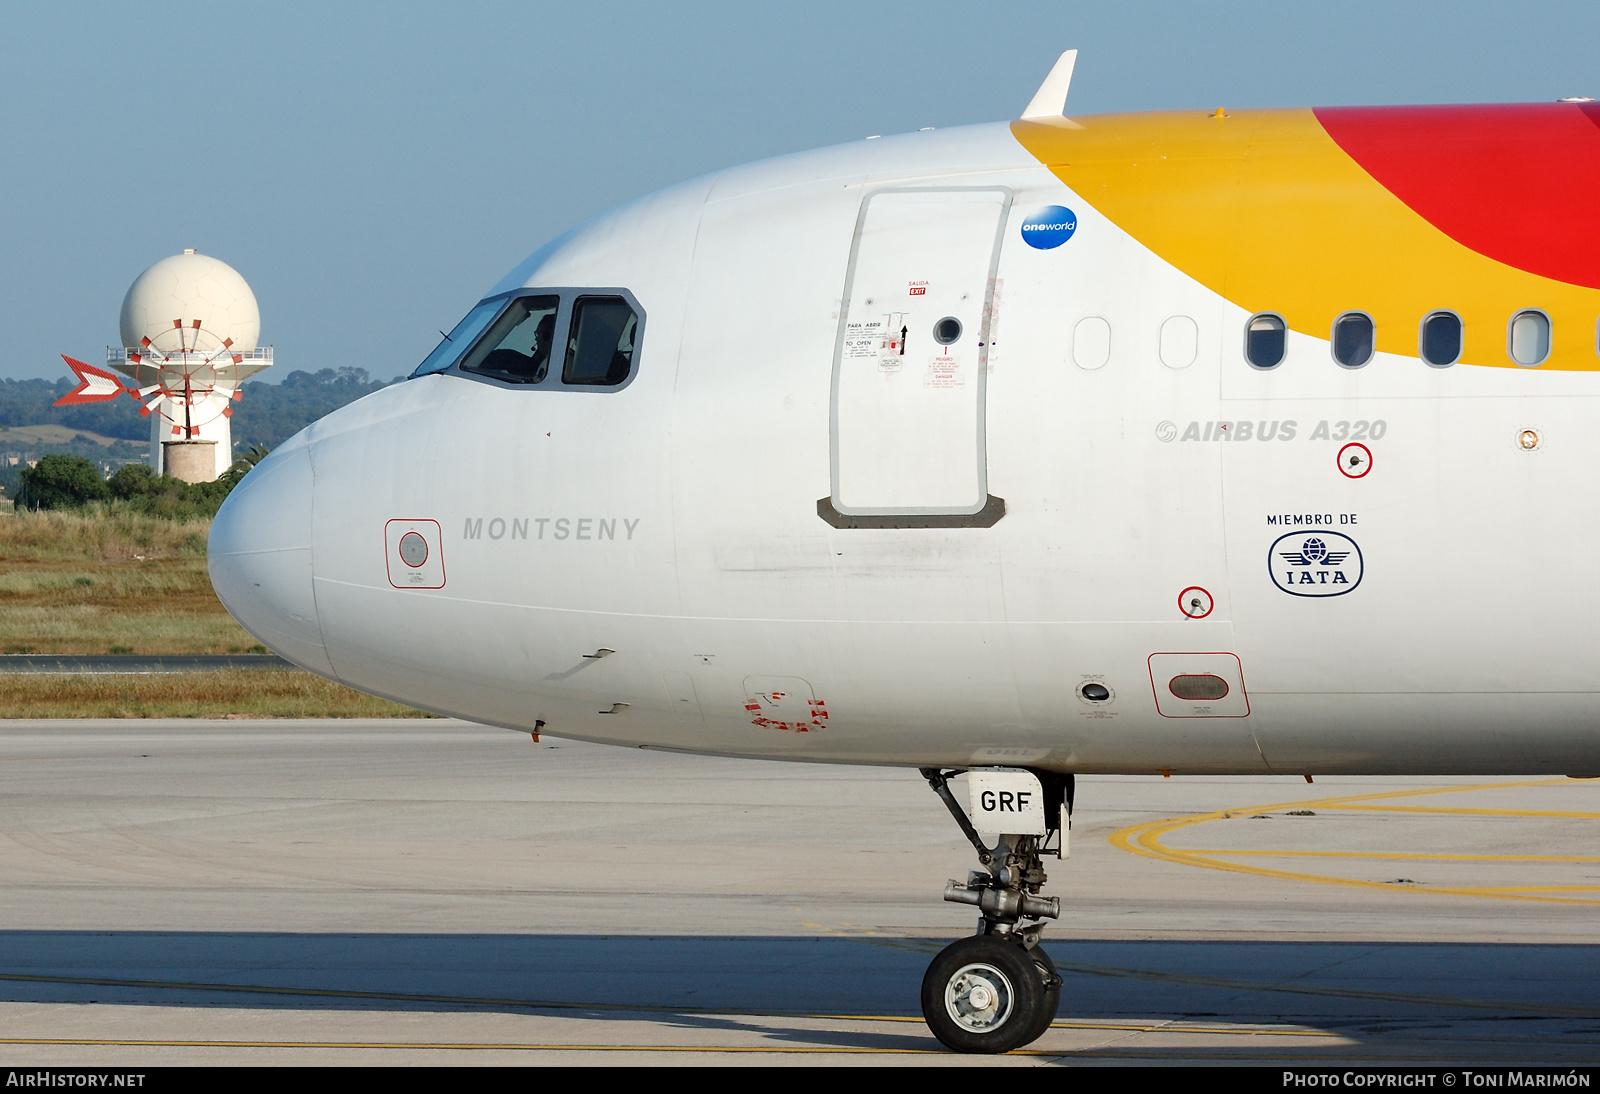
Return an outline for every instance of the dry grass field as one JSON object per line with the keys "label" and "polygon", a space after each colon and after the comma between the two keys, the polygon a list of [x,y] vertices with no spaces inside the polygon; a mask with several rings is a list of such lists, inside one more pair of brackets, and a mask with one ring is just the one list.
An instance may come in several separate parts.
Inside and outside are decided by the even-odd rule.
{"label": "dry grass field", "polygon": [[[0,653],[146,655],[260,653],[267,652],[227,614],[211,588],[204,559],[209,522],[180,522],[93,507],[82,512],[14,512],[0,509]],[[369,697],[303,672],[240,672],[131,676],[0,675],[0,717],[223,717],[231,714],[288,717],[415,716],[416,711]]]}
{"label": "dry grass field", "polygon": [[79,437],[108,448],[118,443],[118,439],[89,431],[58,425],[42,424],[44,425],[0,427],[0,445],[23,448],[39,445],[63,445]]}
{"label": "dry grass field", "polygon": [[238,670],[135,675],[0,673],[0,718],[250,718],[427,717],[421,712],[366,695],[303,671]]}
{"label": "dry grass field", "polygon": [[181,523],[135,514],[91,510],[81,513],[54,511],[0,516],[0,653],[79,654],[198,654],[260,652],[259,644],[229,617],[211,588],[205,562],[206,523]]}

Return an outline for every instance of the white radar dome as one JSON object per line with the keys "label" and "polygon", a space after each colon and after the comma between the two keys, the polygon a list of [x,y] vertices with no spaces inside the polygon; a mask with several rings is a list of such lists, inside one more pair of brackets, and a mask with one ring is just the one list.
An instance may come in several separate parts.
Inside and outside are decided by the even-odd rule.
{"label": "white radar dome", "polygon": [[120,315],[120,332],[124,347],[138,347],[147,336],[157,350],[167,354],[187,350],[214,351],[231,338],[233,351],[248,351],[256,349],[260,330],[259,310],[253,292],[238,271],[218,259],[189,250],[154,263],[133,282],[123,302]]}

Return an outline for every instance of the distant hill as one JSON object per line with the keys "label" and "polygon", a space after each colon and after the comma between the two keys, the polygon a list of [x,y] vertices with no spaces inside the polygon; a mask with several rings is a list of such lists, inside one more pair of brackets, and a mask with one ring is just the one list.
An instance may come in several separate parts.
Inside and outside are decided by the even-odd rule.
{"label": "distant hill", "polygon": [[276,384],[246,383],[232,419],[232,434],[236,451],[257,444],[273,448],[313,421],[355,400],[406,378],[399,375],[387,383],[370,379],[367,369],[342,367],[337,369],[322,369],[315,373],[293,371]]}
{"label": "distant hill", "polygon": [[[387,385],[371,379],[366,369],[347,367],[314,372],[292,371],[280,383],[246,382],[231,422],[235,448],[259,444],[272,448],[315,419]],[[107,402],[57,407],[52,404],[77,386],[73,378],[56,379],[0,380],[0,427],[54,425],[107,438],[148,442],[150,425],[133,400],[121,397]]]}
{"label": "distant hill", "polygon": [[[57,407],[52,404],[77,386],[73,377],[56,379],[0,380],[0,487],[8,497],[15,494],[17,471],[28,462],[53,453],[84,455],[107,469],[147,456],[151,425],[136,402],[123,396],[108,402]],[[315,420],[388,384],[372,380],[365,368],[345,368],[290,372],[280,383],[246,382],[232,418],[232,434],[236,453],[257,444],[273,448]]]}

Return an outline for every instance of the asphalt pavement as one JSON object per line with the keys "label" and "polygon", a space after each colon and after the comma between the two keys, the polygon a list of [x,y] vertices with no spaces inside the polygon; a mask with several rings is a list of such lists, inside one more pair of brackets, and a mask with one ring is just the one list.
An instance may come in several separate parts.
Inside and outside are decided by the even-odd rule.
{"label": "asphalt pavement", "polygon": [[0,1064],[130,1066],[178,1063],[853,1063],[1027,1065],[1150,1063],[1582,1065],[1600,1053],[1600,948],[1593,943],[1600,898],[1600,783],[1545,779],[1093,778],[1080,779],[1069,860],[1047,863],[1065,914],[1044,936],[1066,982],[1058,1021],[1027,1053],[979,1061],[945,1054],[920,1021],[916,990],[931,955],[973,926],[970,909],[940,901],[944,881],[974,866],[971,850],[915,771],[713,759],[583,744],[447,721],[0,721]]}

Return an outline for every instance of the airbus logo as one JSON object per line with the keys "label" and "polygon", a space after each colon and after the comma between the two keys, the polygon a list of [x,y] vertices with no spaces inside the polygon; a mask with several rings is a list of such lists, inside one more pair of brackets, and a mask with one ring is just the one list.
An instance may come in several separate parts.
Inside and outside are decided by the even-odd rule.
{"label": "airbus logo", "polygon": [[1352,591],[1363,577],[1364,564],[1360,549],[1353,539],[1340,533],[1319,530],[1311,533],[1297,532],[1279,537],[1268,550],[1268,568],[1273,581],[1282,590],[1295,596],[1318,597],[1336,596]]}

